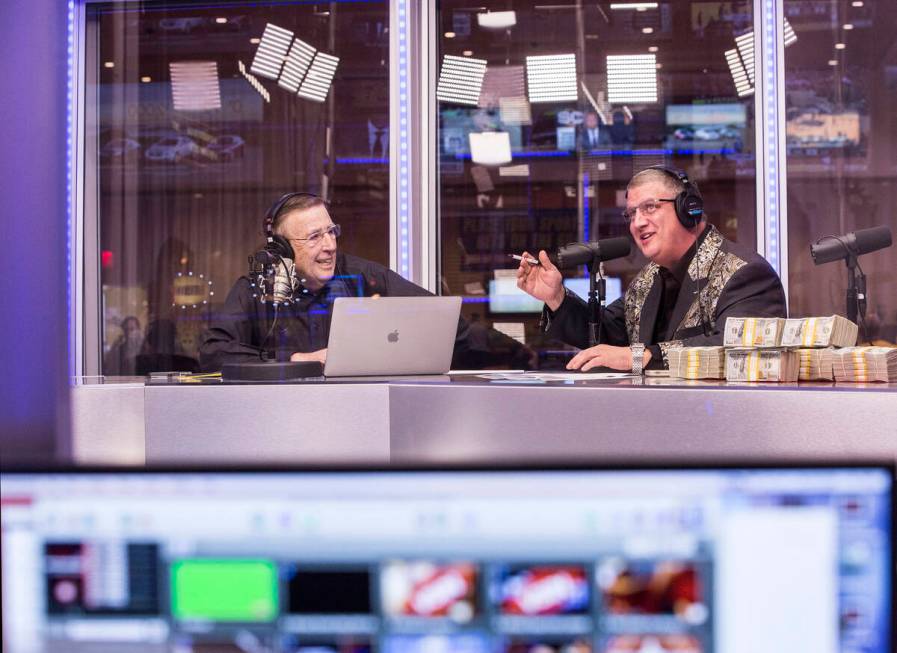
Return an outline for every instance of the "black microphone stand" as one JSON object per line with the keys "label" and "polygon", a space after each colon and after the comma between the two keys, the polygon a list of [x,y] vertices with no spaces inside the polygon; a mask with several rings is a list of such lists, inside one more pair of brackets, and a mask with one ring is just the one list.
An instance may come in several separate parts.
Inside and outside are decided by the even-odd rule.
{"label": "black microphone stand", "polygon": [[590,287],[588,299],[588,306],[589,320],[588,324],[589,338],[589,348],[599,344],[601,339],[601,331],[606,298],[606,281],[601,271],[601,264],[594,256],[589,265]]}
{"label": "black microphone stand", "polygon": [[858,318],[864,322],[867,304],[866,295],[866,276],[858,266],[857,257],[852,251],[848,250],[849,253],[845,260],[848,276],[848,280],[846,294],[846,314],[848,319],[857,324],[859,324]]}

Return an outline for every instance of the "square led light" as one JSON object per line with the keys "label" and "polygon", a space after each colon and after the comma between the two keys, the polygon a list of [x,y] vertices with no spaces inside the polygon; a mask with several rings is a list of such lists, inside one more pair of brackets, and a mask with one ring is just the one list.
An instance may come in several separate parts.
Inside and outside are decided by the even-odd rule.
{"label": "square led light", "polygon": [[508,66],[489,66],[485,73],[478,103],[480,107],[484,108],[497,106],[501,98],[525,98],[525,74],[523,65],[510,65]]}
{"label": "square led light", "polygon": [[300,97],[324,103],[328,93],[339,62],[339,58],[318,51],[297,93]]}
{"label": "square led light", "polygon": [[657,85],[656,56],[652,54],[641,54],[637,55],[607,55],[607,68],[608,102],[613,103],[650,103],[657,102]]}
{"label": "square led light", "polygon": [[279,27],[268,22],[265,29],[250,68],[251,73],[273,80],[277,80],[294,35],[291,31]]}
{"label": "square led light", "polygon": [[285,61],[282,72],[278,81],[278,85],[294,93],[298,91],[299,87],[309,68],[317,51],[317,49],[297,38],[293,42]]}
{"label": "square led light", "polygon": [[489,12],[477,14],[478,25],[483,28],[488,29],[505,29],[513,27],[516,23],[516,11],[500,11],[498,12]]}
{"label": "square led light", "polygon": [[491,132],[475,133],[471,132],[469,136],[469,140],[472,163],[490,166],[504,165],[512,160],[510,141],[510,136],[508,132]]}
{"label": "square led light", "polygon": [[444,55],[436,94],[439,101],[478,106],[480,96],[486,71],[487,64],[486,60],[467,57],[459,57],[451,55]]}
{"label": "square led light", "polygon": [[530,103],[540,103],[574,101],[578,100],[578,91],[576,75],[576,59],[575,54],[562,54],[564,55],[526,56],[528,95]]}
{"label": "square led light", "polygon": [[189,62],[170,62],[170,72],[173,103],[174,109],[180,111],[202,111],[220,109],[221,103],[217,61],[193,61]]}
{"label": "square led light", "polygon": [[727,60],[732,77],[736,87],[736,91],[739,97],[747,96],[753,94],[754,90],[737,49],[733,49],[725,52],[725,56]]}

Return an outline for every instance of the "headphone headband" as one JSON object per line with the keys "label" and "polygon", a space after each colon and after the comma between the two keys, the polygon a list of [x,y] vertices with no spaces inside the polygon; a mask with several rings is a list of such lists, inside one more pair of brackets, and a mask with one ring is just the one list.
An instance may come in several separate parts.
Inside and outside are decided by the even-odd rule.
{"label": "headphone headband", "polygon": [[270,206],[265,215],[264,220],[264,229],[267,240],[270,243],[274,237],[274,223],[277,217],[287,203],[292,199],[296,197],[309,197],[319,200],[327,207],[327,202],[322,198],[314,193],[304,192],[289,192],[282,195],[275,203]]}

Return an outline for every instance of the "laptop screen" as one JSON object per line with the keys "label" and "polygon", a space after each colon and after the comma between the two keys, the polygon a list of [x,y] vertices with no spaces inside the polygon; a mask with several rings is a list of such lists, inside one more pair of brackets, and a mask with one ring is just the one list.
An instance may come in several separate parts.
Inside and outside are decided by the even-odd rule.
{"label": "laptop screen", "polygon": [[661,470],[138,472],[3,473],[2,478],[2,629],[4,653],[67,652],[511,653],[740,652],[794,651],[886,653],[892,640],[893,470],[872,466],[836,468],[737,468]]}

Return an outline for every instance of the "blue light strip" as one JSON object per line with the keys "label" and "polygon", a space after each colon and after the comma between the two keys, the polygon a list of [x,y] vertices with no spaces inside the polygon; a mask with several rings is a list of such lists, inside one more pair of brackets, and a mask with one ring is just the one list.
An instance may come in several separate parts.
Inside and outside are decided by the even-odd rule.
{"label": "blue light strip", "polygon": [[584,170],[582,181],[583,205],[583,241],[586,242],[590,240],[590,210],[588,190],[589,189],[590,177],[588,172]]}
{"label": "blue light strip", "polygon": [[410,246],[411,242],[410,225],[410,192],[411,186],[410,163],[410,139],[409,135],[411,106],[409,101],[410,75],[409,57],[410,25],[408,6],[408,0],[396,0],[396,9],[398,21],[398,44],[399,111],[398,181],[399,190],[398,213],[398,239],[399,249],[398,274],[407,279],[411,279]]}
{"label": "blue light strip", "polygon": [[71,379],[76,373],[76,337],[74,328],[72,288],[75,280],[73,276],[73,248],[76,246],[73,239],[74,204],[72,200],[73,190],[73,171],[76,164],[73,147],[74,119],[74,108],[73,104],[75,64],[74,36],[75,28],[75,9],[74,0],[68,0],[67,7],[67,84],[66,107],[66,303],[67,327],[66,331],[68,352],[68,375]]}
{"label": "blue light strip", "polygon": [[778,108],[777,75],[778,63],[776,38],[777,22],[782,20],[777,11],[775,0],[764,0],[762,40],[764,87],[763,110],[765,115],[766,153],[766,165],[765,169],[767,190],[766,237],[765,250],[766,258],[777,273],[781,273],[779,245],[779,210],[781,197],[778,191],[779,167],[782,163],[778,157]]}
{"label": "blue light strip", "polygon": [[[666,149],[644,149],[640,150],[626,149],[594,150],[588,152],[589,155],[614,156],[636,156],[643,155],[656,156],[665,155],[718,154],[738,154],[734,148],[668,148]],[[558,151],[554,150],[542,151],[521,151],[513,152],[513,159],[544,158],[568,158],[577,156],[576,151]],[[466,160],[471,158],[470,153],[457,153],[451,156],[457,160]],[[349,163],[354,161],[345,161]]]}

